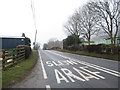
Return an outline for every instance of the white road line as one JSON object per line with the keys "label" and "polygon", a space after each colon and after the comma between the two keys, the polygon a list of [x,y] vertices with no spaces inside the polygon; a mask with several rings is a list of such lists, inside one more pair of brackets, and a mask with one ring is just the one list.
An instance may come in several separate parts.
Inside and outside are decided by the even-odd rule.
{"label": "white road line", "polygon": [[46,85],[46,90],[51,90],[51,89],[50,85]]}
{"label": "white road line", "polygon": [[79,61],[76,61],[79,63],[87,66],[101,71],[111,74],[115,76],[116,76],[120,77],[119,74],[114,73],[107,70],[106,70],[93,66],[89,64],[84,63]]}
{"label": "white road line", "polygon": [[[109,69],[96,65],[92,64],[82,61],[81,62],[92,65],[93,66],[106,70],[116,73],[120,74],[119,72]],[[78,61],[78,60],[77,59],[77,61]]]}
{"label": "white road line", "polygon": [[39,50],[39,54],[41,65],[43,73],[44,80],[45,79],[47,79],[47,76],[43,63],[40,52]]}
{"label": "white road line", "polygon": [[79,63],[93,68],[99,70],[110,74],[115,76],[120,77],[120,72],[117,72],[117,71],[106,68],[96,65],[82,61],[75,59],[64,56],[53,52],[49,52],[54,54],[62,57],[73,61],[77,61]]}

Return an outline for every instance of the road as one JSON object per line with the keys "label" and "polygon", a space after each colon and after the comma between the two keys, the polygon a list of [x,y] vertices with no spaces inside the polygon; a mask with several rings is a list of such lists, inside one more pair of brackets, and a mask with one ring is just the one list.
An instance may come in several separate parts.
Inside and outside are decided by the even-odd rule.
{"label": "road", "polygon": [[29,76],[19,83],[18,83],[10,87],[13,88],[118,88],[119,86],[119,82],[118,78],[120,77],[119,68],[118,68],[120,64],[119,62],[110,60],[85,56],[81,55],[77,55],[68,53],[61,52],[50,50],[39,50],[39,59],[35,67]]}

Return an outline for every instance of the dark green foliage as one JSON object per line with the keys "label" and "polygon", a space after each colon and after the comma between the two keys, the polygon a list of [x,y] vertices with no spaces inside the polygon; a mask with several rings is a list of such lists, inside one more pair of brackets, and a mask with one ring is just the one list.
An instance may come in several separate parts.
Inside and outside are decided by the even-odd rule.
{"label": "dark green foliage", "polygon": [[79,45],[81,42],[80,38],[78,38],[80,37],[75,35],[71,35],[69,36],[65,39],[63,41],[63,48],[69,50],[74,50],[75,51],[79,49]]}
{"label": "dark green foliage", "polygon": [[115,46],[114,48],[113,46],[113,53],[115,54],[119,54],[120,52],[120,47],[119,46]]}
{"label": "dark green foliage", "polygon": [[78,51],[79,49],[79,47],[77,46],[69,46],[68,45],[67,50],[74,51]]}
{"label": "dark green foliage", "polygon": [[100,52],[100,46],[96,45],[87,45],[87,48],[88,52]]}
{"label": "dark green foliage", "polygon": [[[101,54],[105,53],[103,54],[111,54],[112,51],[111,46],[112,45],[99,44],[97,45],[87,45],[87,48],[86,48],[88,52],[92,52]],[[113,50],[113,54],[119,54],[119,47],[117,46],[115,46]]]}
{"label": "dark green foliage", "polygon": [[78,45],[80,42],[80,40],[78,36],[72,35],[70,36],[68,36],[65,40],[65,42],[67,46],[73,46],[71,45],[75,46],[76,43]]}
{"label": "dark green foliage", "polygon": [[31,46],[31,42],[30,38],[26,37],[25,38],[25,45]]}
{"label": "dark green foliage", "polygon": [[67,46],[71,46],[75,44],[75,40],[73,36],[68,36],[66,39],[66,44]]}
{"label": "dark green foliage", "polygon": [[25,59],[27,59],[30,55],[32,51],[30,46],[24,45],[18,45],[17,48],[22,47],[24,47],[25,51]]}
{"label": "dark green foliage", "polygon": [[25,37],[25,33],[22,33],[22,37]]}
{"label": "dark green foliage", "polygon": [[25,37],[25,45],[31,46],[31,42],[30,38],[26,37],[25,34],[26,33],[22,33],[22,37]]}
{"label": "dark green foliage", "polygon": [[87,45],[87,49],[89,53],[90,52],[101,53],[105,53],[106,51],[106,45],[102,44],[97,44],[99,45]]}
{"label": "dark green foliage", "polygon": [[105,50],[106,53],[109,54],[111,53],[111,45],[106,45]]}

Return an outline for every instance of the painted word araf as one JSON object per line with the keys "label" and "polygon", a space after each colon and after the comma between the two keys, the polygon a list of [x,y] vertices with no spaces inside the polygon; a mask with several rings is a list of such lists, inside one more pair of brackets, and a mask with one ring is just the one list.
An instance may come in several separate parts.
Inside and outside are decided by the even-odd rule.
{"label": "painted word araf", "polygon": [[[61,81],[66,81],[64,82],[69,83],[71,80],[71,82],[75,82],[75,79],[81,81],[85,82],[83,81],[89,81],[91,79],[97,79],[97,80],[101,79],[105,79],[106,78],[98,74],[101,72],[93,72],[86,69],[88,67],[84,66],[86,67],[78,67],[81,69],[78,69],[74,67],[73,66],[73,70],[74,70],[78,73],[79,73],[80,76],[78,76],[72,73],[69,69],[65,68],[61,68],[61,70],[54,69],[55,74],[58,85],[59,83],[60,85]],[[69,79],[69,80],[61,73],[63,72]]]}

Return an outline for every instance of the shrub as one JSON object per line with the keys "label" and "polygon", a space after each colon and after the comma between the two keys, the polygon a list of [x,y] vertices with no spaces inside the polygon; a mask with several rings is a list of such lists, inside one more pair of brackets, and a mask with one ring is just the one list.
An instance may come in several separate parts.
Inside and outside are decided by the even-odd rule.
{"label": "shrub", "polygon": [[100,53],[104,52],[105,48],[105,45],[103,44],[99,44],[97,45],[87,45],[87,51],[90,52]]}
{"label": "shrub", "polygon": [[24,47],[25,51],[25,59],[27,59],[30,55],[32,51],[30,46],[24,45],[18,45],[17,48]]}
{"label": "shrub", "polygon": [[67,50],[74,51],[80,50],[79,49],[79,47],[77,46],[69,46],[68,45]]}
{"label": "shrub", "polygon": [[119,54],[119,47],[117,46],[115,46],[113,50],[113,54]]}
{"label": "shrub", "polygon": [[110,54],[111,52],[111,46],[110,45],[106,45],[105,51],[106,49],[106,54]]}
{"label": "shrub", "polygon": [[87,49],[89,53],[92,52],[94,52],[95,46],[96,45],[87,45]]}
{"label": "shrub", "polygon": [[105,44],[99,44],[95,46],[97,47],[96,48],[95,52],[98,53],[103,53],[105,50]]}

